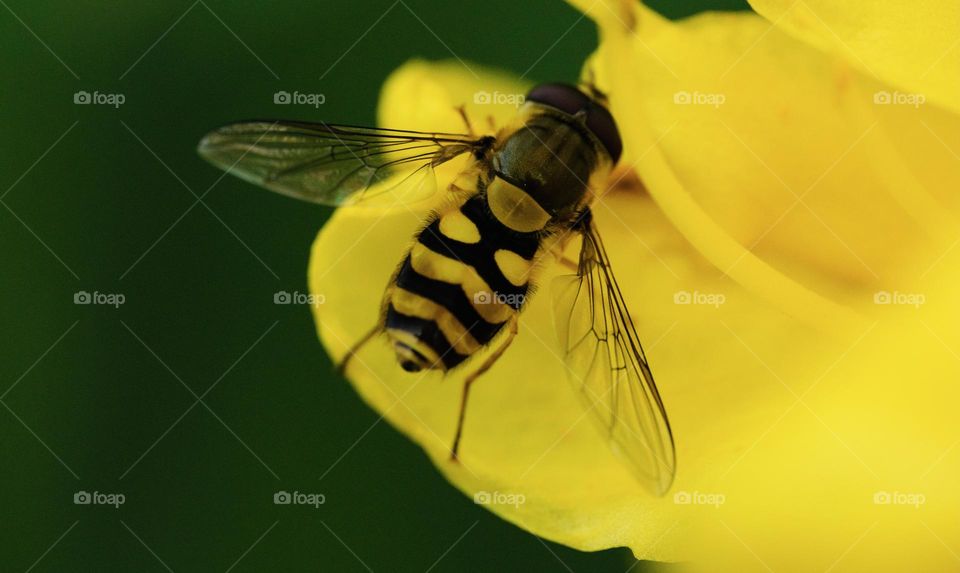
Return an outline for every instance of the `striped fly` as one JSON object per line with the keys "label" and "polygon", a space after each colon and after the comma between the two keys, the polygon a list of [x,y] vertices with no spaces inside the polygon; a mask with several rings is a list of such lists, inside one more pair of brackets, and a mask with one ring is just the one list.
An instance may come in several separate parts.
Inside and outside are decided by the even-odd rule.
{"label": "striped fly", "polygon": [[[208,134],[199,145],[199,153],[211,163],[250,182],[296,198],[325,205],[346,206],[388,189],[399,172],[432,174],[432,169],[457,157],[467,157],[466,165],[446,191],[448,201],[428,215],[385,290],[378,324],[348,352],[341,369],[361,347],[382,335],[395,352],[399,366],[407,371],[467,369],[450,457],[457,461],[468,397],[472,383],[495,364],[518,334],[519,318],[545,265],[563,264],[573,272],[557,277],[549,289],[562,356],[571,381],[611,448],[647,488],[659,495],[670,489],[675,472],[675,448],[665,409],[590,209],[622,152],[621,138],[604,96],[594,88],[554,83],[539,85],[530,91],[513,120],[494,134],[476,135],[462,107],[468,134],[450,134],[291,121],[260,120],[230,124]],[[579,241],[579,260],[563,259],[564,250],[570,241]]]}

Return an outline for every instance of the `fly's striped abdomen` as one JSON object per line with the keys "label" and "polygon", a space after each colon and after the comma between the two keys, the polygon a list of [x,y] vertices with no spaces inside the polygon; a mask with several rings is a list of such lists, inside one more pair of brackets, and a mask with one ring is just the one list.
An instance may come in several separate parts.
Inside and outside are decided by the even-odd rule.
{"label": "fly's striped abdomen", "polygon": [[521,308],[529,289],[528,275],[540,245],[539,235],[534,232],[518,232],[503,224],[490,209],[482,189],[459,206],[434,215],[418,236],[416,242],[402,264],[387,294],[384,326],[405,369],[413,371],[429,368],[449,369],[458,365],[491,341]]}

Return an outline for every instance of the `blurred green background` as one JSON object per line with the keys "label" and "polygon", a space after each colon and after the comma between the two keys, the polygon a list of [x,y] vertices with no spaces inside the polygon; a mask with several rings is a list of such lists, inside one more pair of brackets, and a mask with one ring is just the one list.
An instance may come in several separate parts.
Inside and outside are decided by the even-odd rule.
{"label": "blurred green background", "polygon": [[[0,347],[0,569],[7,571],[308,571],[467,571],[522,570],[623,571],[635,563],[624,549],[588,554],[543,541],[499,519],[447,485],[418,449],[381,421],[335,373],[316,336],[308,307],[273,304],[275,291],[304,292],[309,245],[331,210],[292,201],[225,177],[196,157],[195,144],[207,130],[230,120],[271,116],[372,125],[380,84],[389,73],[409,58],[462,58],[542,80],[573,80],[597,41],[593,24],[563,2],[542,0],[447,3],[411,0],[228,2],[222,0],[142,2],[0,0],[0,65],[6,72],[0,97],[0,229],[3,343]],[[744,1],[672,2],[661,0],[651,5],[673,18],[706,9],[745,9]],[[323,493],[327,502],[318,508],[273,504],[276,490]],[[324,106],[276,106],[272,95],[279,90],[325,94]],[[77,491],[124,494],[123,506],[76,505]],[[120,307],[74,304],[77,291],[123,294]],[[122,106],[74,104],[77,91],[124,95]]]}

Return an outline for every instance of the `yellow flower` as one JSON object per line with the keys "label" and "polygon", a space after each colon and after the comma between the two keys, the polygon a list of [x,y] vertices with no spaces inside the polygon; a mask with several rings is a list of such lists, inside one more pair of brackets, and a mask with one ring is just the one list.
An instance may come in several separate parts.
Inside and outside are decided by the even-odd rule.
{"label": "yellow flower", "polygon": [[[956,570],[960,564],[960,446],[960,298],[954,288],[960,276],[960,97],[960,20],[955,2],[932,0],[902,11],[891,2],[755,1],[759,13],[703,14],[681,22],[669,22],[638,3],[610,0],[574,0],[600,26],[602,44],[587,66],[610,100],[626,146],[618,175],[628,173],[593,209],[658,382],[676,434],[678,473],[673,489],[661,499],[649,496],[609,451],[569,388],[557,351],[547,297],[532,299],[513,347],[472,390],[459,465],[448,461],[463,374],[405,374],[386,345],[369,344],[346,373],[363,399],[420,446],[449,481],[469,496],[491,493],[489,510],[536,534],[586,551],[628,545],[639,559],[684,560],[705,571]],[[429,205],[389,209],[378,205],[338,210],[314,244],[309,273],[311,290],[327,298],[315,312],[322,340],[335,359],[376,323],[382,292]],[[507,121],[515,107],[474,103],[476,92],[524,93],[529,85],[474,65],[413,61],[392,74],[381,94],[380,123],[395,128],[460,132],[465,129],[455,107],[463,103],[478,129]],[[452,179],[457,164],[438,171],[441,189]]]}

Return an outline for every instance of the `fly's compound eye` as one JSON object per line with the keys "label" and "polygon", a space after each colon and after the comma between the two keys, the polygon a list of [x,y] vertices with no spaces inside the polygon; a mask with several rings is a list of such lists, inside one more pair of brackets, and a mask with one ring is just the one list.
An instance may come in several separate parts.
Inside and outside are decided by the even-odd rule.
{"label": "fly's compound eye", "polygon": [[527,95],[526,100],[543,104],[560,110],[568,114],[573,115],[589,106],[591,102],[590,98],[575,87],[567,84],[555,83],[537,85]]}
{"label": "fly's compound eye", "polygon": [[586,126],[597,138],[609,154],[614,164],[619,160],[622,150],[622,144],[616,123],[608,110],[602,105],[572,85],[557,83],[549,83],[534,87],[526,96],[526,100],[555,108],[570,115],[575,115],[581,112],[586,113]]}
{"label": "fly's compound eye", "polygon": [[612,160],[613,164],[617,164],[622,152],[622,143],[616,123],[609,111],[604,107],[598,104],[591,106],[587,113],[587,119],[586,123],[588,128],[597,138],[608,152]]}

